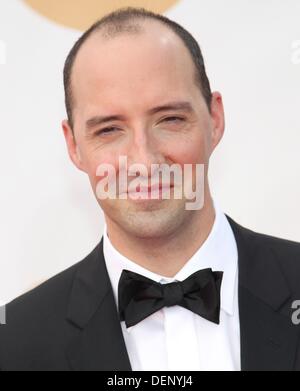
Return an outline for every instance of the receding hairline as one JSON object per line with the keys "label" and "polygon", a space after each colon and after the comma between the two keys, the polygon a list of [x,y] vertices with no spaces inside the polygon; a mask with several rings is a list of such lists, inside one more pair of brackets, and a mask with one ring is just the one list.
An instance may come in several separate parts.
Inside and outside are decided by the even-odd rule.
{"label": "receding hairline", "polygon": [[71,80],[73,71],[76,61],[85,47],[98,36],[99,40],[99,44],[101,44],[101,39],[103,39],[103,43],[106,43],[117,38],[126,36],[131,37],[138,37],[149,34],[147,30],[147,25],[156,25],[160,27],[164,30],[166,34],[173,36],[178,42],[180,45],[186,49],[188,55],[191,56],[188,50],[185,46],[184,43],[176,33],[162,22],[153,18],[148,17],[148,19],[136,16],[134,20],[128,20],[116,25],[112,22],[107,22],[107,24],[102,25],[91,33],[81,46],[76,54],[76,56],[72,65],[70,81]]}
{"label": "receding hairline", "polygon": [[[88,44],[96,38],[100,38],[98,43],[101,44],[101,38],[106,43],[114,39],[125,36],[132,37],[138,37],[149,34],[147,30],[147,25],[156,25],[164,30],[166,34],[173,36],[179,45],[183,47],[193,63],[193,59],[189,51],[180,37],[168,26],[161,21],[150,17],[134,16],[133,19],[123,21],[117,25],[113,22],[108,22],[100,26],[91,33],[81,46],[78,51],[72,65],[70,77],[70,94],[73,106],[75,105],[74,92],[74,87],[72,84],[74,69],[82,51]],[[195,79],[197,79],[197,71],[194,65],[195,71]]]}
{"label": "receding hairline", "polygon": [[97,21],[75,42],[66,59],[64,66],[63,75],[65,95],[65,102],[69,123],[72,129],[74,125],[72,112],[74,104],[74,100],[72,88],[73,68],[79,53],[87,41],[99,32],[102,32],[102,36],[107,40],[125,34],[135,36],[143,32],[143,24],[148,23],[157,22],[170,34],[175,34],[186,48],[194,64],[195,74],[195,82],[202,94],[210,111],[211,100],[212,96],[209,80],[207,76],[203,57],[200,46],[191,33],[178,23],[164,16],[142,8],[132,7],[124,7],[108,14]]}

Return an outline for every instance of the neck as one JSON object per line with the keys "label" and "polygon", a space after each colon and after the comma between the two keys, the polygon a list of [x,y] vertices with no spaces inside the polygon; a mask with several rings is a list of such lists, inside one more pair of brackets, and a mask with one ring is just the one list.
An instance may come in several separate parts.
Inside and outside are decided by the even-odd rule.
{"label": "neck", "polygon": [[215,213],[212,200],[209,193],[203,208],[195,212],[191,218],[189,218],[185,226],[181,227],[180,231],[174,233],[168,237],[158,238],[137,238],[129,235],[118,226],[107,219],[107,228],[110,241],[115,248],[123,255],[137,264],[154,273],[167,277],[174,277],[182,268],[201,246],[207,238],[212,228],[215,218]]}

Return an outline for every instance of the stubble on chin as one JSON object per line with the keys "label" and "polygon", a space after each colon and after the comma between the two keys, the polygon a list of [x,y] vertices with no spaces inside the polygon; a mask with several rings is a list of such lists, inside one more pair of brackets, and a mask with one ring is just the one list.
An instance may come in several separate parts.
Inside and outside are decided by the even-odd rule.
{"label": "stubble on chin", "polygon": [[133,205],[129,203],[120,203],[111,206],[108,211],[110,217],[124,232],[137,238],[151,239],[162,238],[174,234],[190,217],[190,211],[185,210],[185,202],[182,200],[176,200],[164,200],[160,203],[151,202],[141,205]]}

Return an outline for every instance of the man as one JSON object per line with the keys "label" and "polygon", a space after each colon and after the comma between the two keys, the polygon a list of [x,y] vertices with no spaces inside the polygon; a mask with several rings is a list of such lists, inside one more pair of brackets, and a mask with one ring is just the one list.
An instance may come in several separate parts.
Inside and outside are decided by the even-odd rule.
{"label": "man", "polygon": [[[180,26],[166,18],[141,9],[128,8],[110,14],[91,27],[74,46],[66,61],[64,75],[68,120],[63,121],[63,129],[70,157],[76,167],[88,174],[95,196],[105,215],[104,235],[99,244],[84,260],[9,304],[7,308],[7,325],[0,328],[0,370],[295,370],[300,369],[299,330],[293,312],[300,295],[300,244],[257,233],[242,227],[222,212],[210,193],[208,179],[209,158],[223,136],[224,120],[222,98],[219,92],[211,93],[200,49],[191,35]],[[181,167],[190,164],[193,168],[187,182],[198,186],[196,165],[204,167],[202,184],[203,202],[201,207],[187,208],[188,192],[180,198],[175,197],[177,181],[169,181],[172,197],[162,198],[163,184],[159,182],[157,198],[142,199],[141,193],[148,195],[153,189],[149,181],[144,186],[125,191],[127,198],[120,197],[121,191],[117,188],[118,197],[101,197],[109,184],[99,192],[99,181],[106,177],[100,169],[101,165],[113,167],[117,178],[121,177],[120,156],[127,157],[127,164],[150,169],[154,164]]]}

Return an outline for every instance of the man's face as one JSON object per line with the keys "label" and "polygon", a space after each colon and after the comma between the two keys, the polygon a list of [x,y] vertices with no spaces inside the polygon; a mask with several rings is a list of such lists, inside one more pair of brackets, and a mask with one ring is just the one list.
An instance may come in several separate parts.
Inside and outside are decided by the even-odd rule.
{"label": "man's face", "polygon": [[[66,121],[63,126],[70,156],[77,167],[88,174],[95,196],[98,182],[100,178],[96,175],[98,166],[105,163],[115,167],[117,178],[119,173],[119,156],[126,156],[128,166],[135,163],[143,164],[151,172],[151,164],[181,165],[201,163],[205,165],[205,183],[204,194],[208,196],[207,172],[209,157],[222,136],[224,127],[221,96],[215,92],[213,96],[211,115],[198,87],[195,83],[195,68],[187,50],[179,38],[164,27],[155,22],[145,24],[145,32],[138,35],[123,35],[107,40],[96,34],[87,41],[79,52],[74,65],[72,77],[72,87],[74,98],[73,118],[75,139]],[[186,198],[175,199],[171,195],[171,199],[134,200],[130,198],[98,200],[105,215],[108,226],[114,224],[124,231],[138,237],[160,237],[174,233],[190,221],[192,211],[186,211]],[[100,117],[117,116],[106,122],[99,122]],[[162,110],[150,110],[162,106],[171,106]]]}

